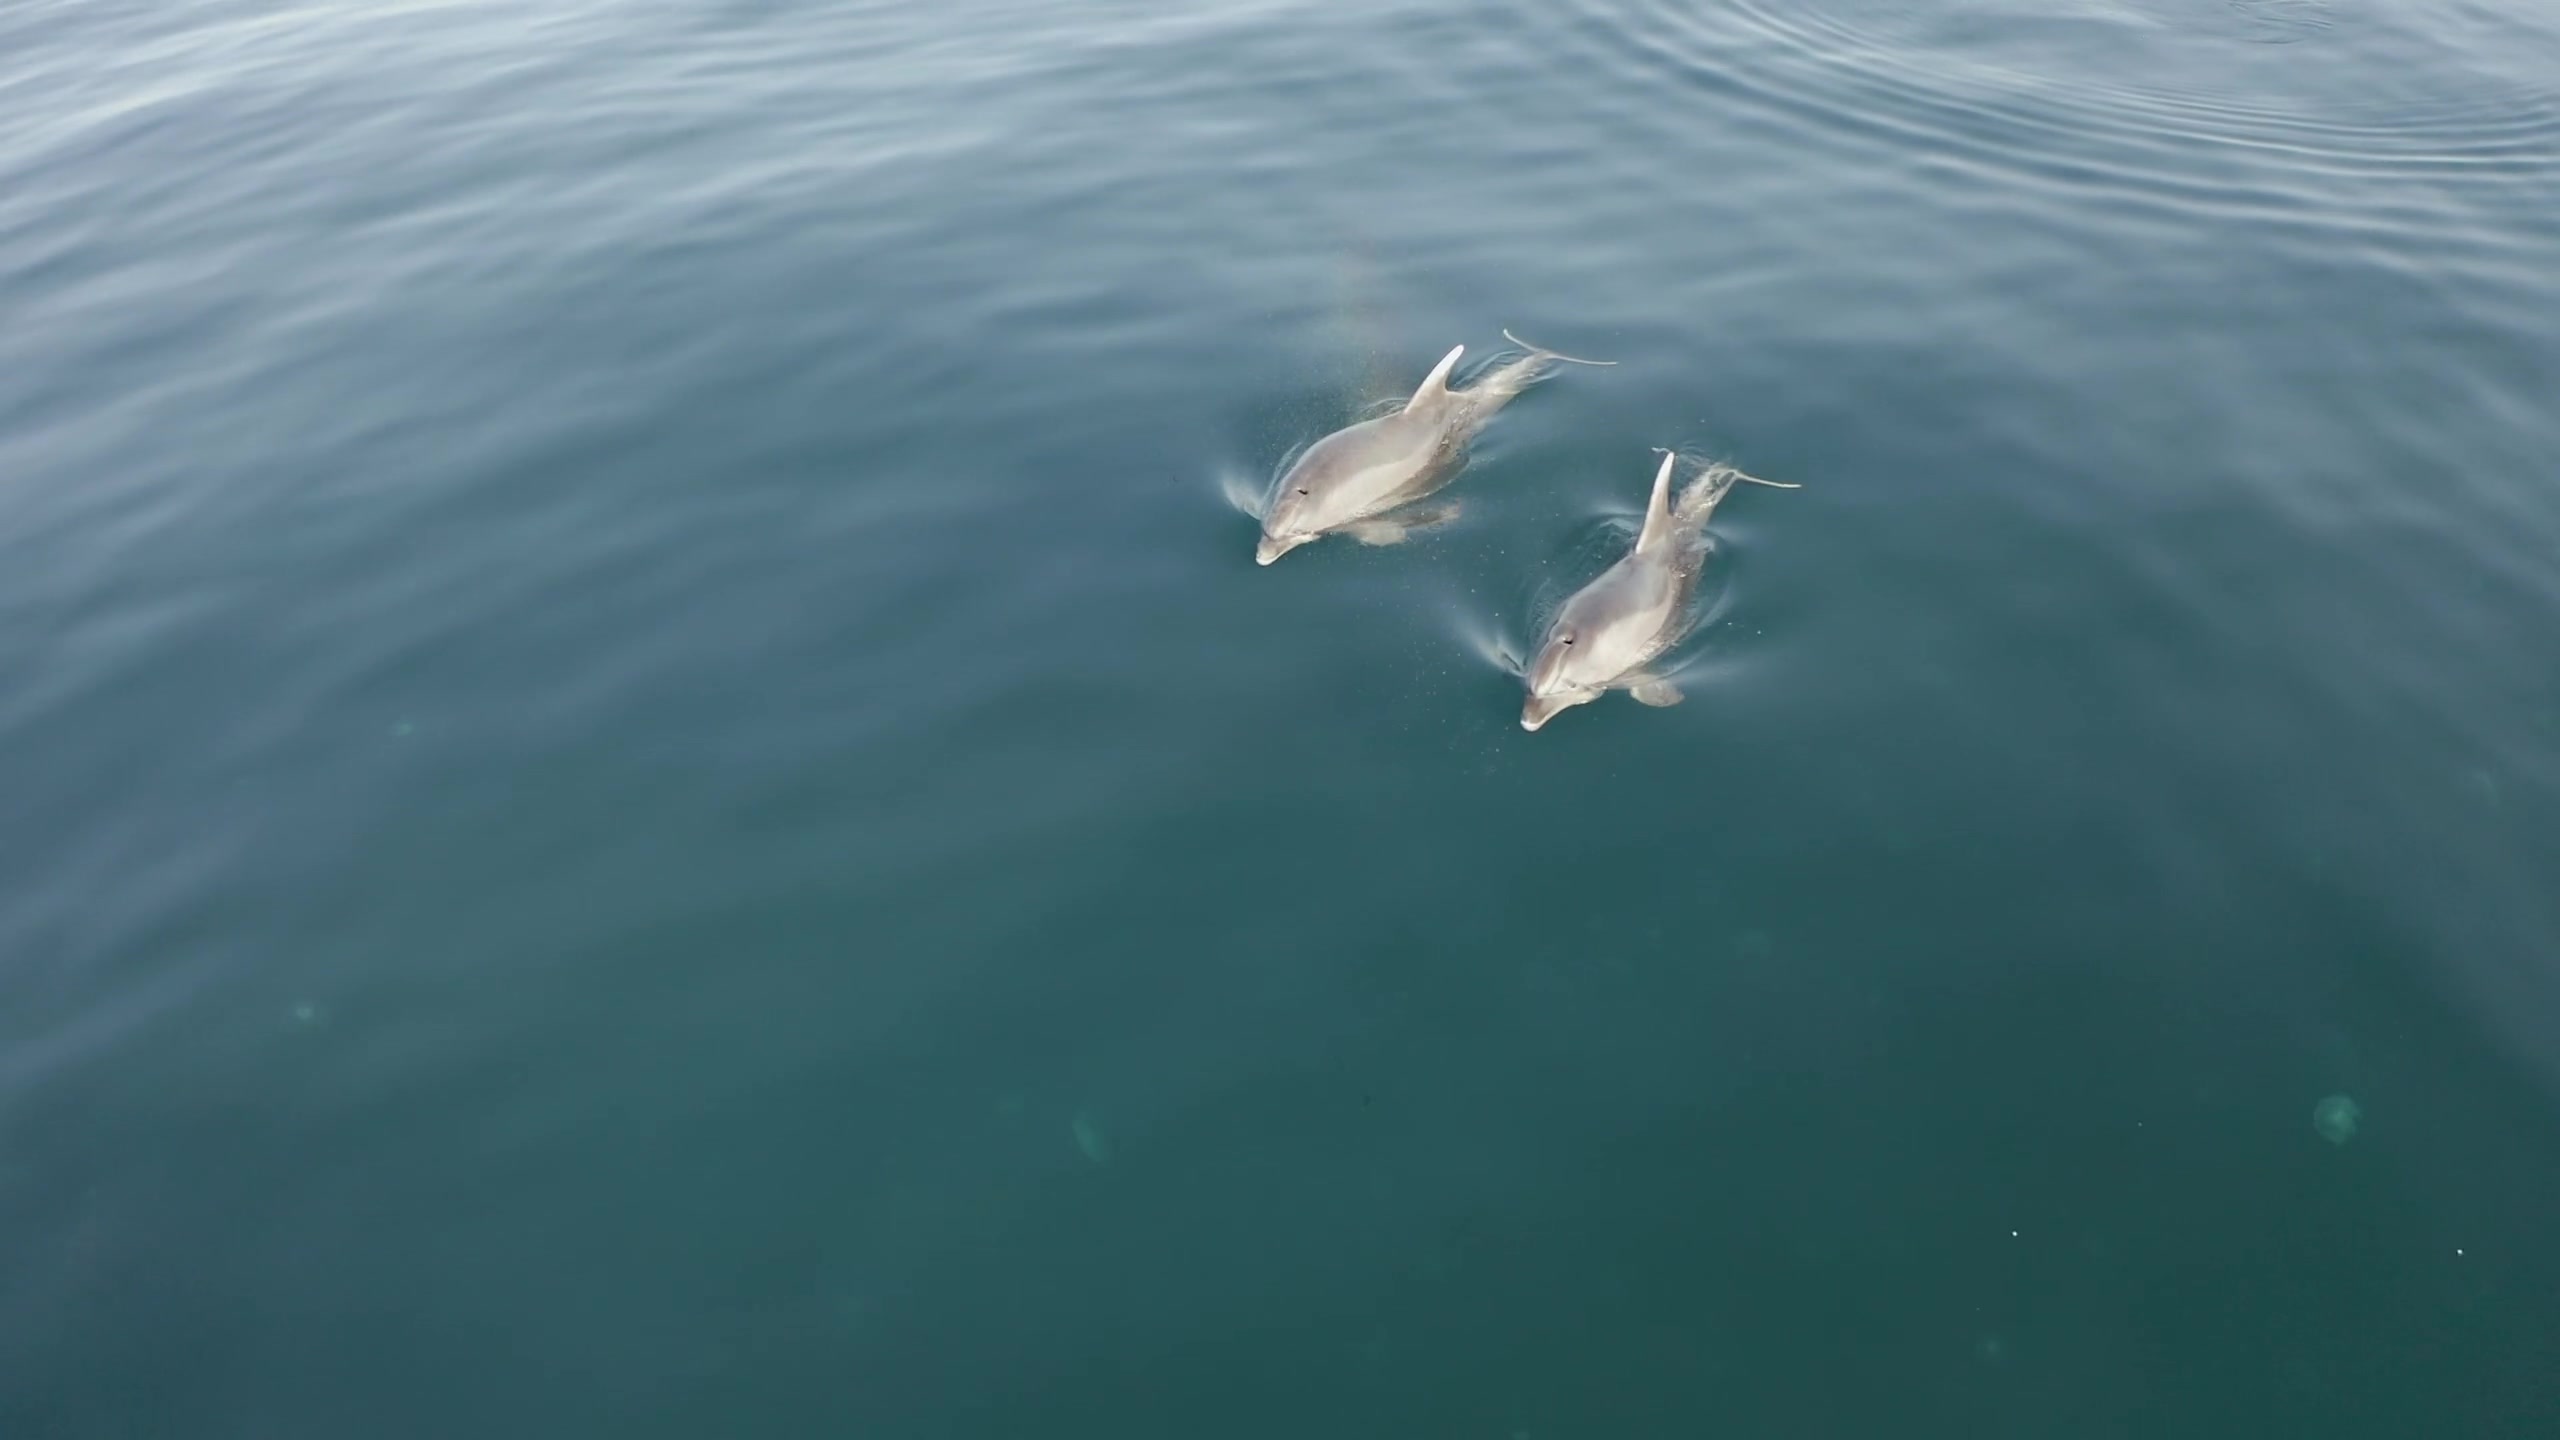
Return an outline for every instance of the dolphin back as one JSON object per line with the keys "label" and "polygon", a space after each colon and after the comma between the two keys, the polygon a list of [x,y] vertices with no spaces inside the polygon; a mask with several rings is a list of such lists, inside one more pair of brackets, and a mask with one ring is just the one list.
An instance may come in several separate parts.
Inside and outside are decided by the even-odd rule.
{"label": "dolphin back", "polygon": [[1693,534],[1703,530],[1715,509],[1737,483],[1746,483],[1780,489],[1798,489],[1799,485],[1760,479],[1722,462],[1711,462],[1699,470],[1682,493],[1674,513],[1675,527]]}
{"label": "dolphin back", "polygon": [[1686,555],[1660,552],[1632,552],[1573,598],[1566,617],[1583,636],[1592,664],[1611,678],[1653,658],[1686,631],[1686,612],[1697,570]]}
{"label": "dolphin back", "polygon": [[1359,423],[1328,436],[1309,449],[1279,481],[1274,497],[1275,505],[1301,507],[1312,524],[1328,526],[1364,516],[1405,496],[1432,475],[1442,459],[1441,429],[1428,417],[1405,412]]}
{"label": "dolphin back", "polygon": [[[1531,385],[1545,377],[1557,363],[1605,367],[1616,365],[1616,361],[1583,359],[1553,351],[1524,340],[1505,329],[1505,338],[1522,347],[1523,354],[1491,367],[1464,391],[1442,391],[1452,406],[1451,427],[1460,440],[1465,438]],[[1454,351],[1442,361],[1438,376],[1447,370],[1458,352]],[[1426,395],[1418,393],[1410,409],[1422,406]]]}
{"label": "dolphin back", "polygon": [[1494,365],[1463,390],[1445,390],[1441,408],[1447,430],[1461,440],[1474,434],[1507,404],[1550,372],[1556,357],[1544,352],[1532,352]]}

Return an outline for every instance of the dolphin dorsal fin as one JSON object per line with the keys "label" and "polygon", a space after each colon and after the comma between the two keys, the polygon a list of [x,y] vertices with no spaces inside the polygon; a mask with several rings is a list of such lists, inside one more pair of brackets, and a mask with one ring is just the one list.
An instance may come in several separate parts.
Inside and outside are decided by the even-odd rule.
{"label": "dolphin dorsal fin", "polygon": [[1432,401],[1448,395],[1447,378],[1465,348],[1462,343],[1446,354],[1423,381],[1405,408],[1405,413],[1411,413]]}
{"label": "dolphin dorsal fin", "polygon": [[1642,528],[1635,547],[1639,553],[1664,543],[1669,539],[1673,526],[1670,498],[1670,483],[1677,452],[1666,451],[1654,481]]}

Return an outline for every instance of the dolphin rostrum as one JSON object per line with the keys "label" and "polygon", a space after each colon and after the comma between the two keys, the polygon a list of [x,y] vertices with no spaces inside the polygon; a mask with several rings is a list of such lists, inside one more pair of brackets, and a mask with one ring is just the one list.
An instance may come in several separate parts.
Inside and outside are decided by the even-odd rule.
{"label": "dolphin rostrum", "polygon": [[1595,364],[1529,345],[1504,331],[1528,353],[1493,367],[1463,391],[1449,387],[1449,377],[1465,346],[1458,346],[1443,356],[1401,411],[1363,421],[1328,435],[1309,447],[1276,483],[1263,510],[1256,563],[1267,566],[1288,551],[1327,534],[1347,533],[1369,546],[1398,544],[1413,530],[1456,518],[1456,504],[1404,510],[1449,482],[1463,465],[1467,444],[1492,416],[1557,362]]}
{"label": "dolphin rostrum", "polygon": [[1595,700],[1611,689],[1626,689],[1641,703],[1658,707],[1677,704],[1682,697],[1675,684],[1645,668],[1682,640],[1695,622],[1691,602],[1706,554],[1703,529],[1719,501],[1739,482],[1798,488],[1749,476],[1726,464],[1708,464],[1673,504],[1670,485],[1677,454],[1666,452],[1654,481],[1642,529],[1630,553],[1568,599],[1548,629],[1527,675],[1528,695],[1521,717],[1522,728],[1535,732],[1562,710]]}

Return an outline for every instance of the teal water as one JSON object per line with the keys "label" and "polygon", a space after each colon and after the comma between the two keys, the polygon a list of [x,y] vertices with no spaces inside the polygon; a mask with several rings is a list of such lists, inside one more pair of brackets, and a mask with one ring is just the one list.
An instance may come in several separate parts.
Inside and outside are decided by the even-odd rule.
{"label": "teal water", "polygon": [[[1237,3],[34,0],[0,10],[0,1437],[2487,1437],[2560,1435],[2560,26],[2547,8],[2456,0],[1515,0]],[[1476,448],[1457,524],[1393,550],[1323,542],[1263,571],[1226,492],[1501,327],[1618,368],[1562,372],[1508,409]],[[1805,485],[1729,501],[1678,709],[1605,700],[1527,736],[1501,655],[1623,543],[1659,445]]]}

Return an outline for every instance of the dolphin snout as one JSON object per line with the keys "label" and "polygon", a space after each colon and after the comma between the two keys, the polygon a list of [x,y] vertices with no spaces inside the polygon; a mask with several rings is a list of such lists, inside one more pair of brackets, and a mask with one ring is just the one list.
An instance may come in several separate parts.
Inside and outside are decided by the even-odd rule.
{"label": "dolphin snout", "polygon": [[1258,542],[1255,559],[1258,565],[1268,566],[1289,551],[1306,542],[1304,537],[1279,537],[1264,535]]}
{"label": "dolphin snout", "polygon": [[1519,723],[1525,731],[1535,732],[1557,714],[1577,703],[1576,697],[1568,695],[1544,696],[1533,694],[1526,699]]}

